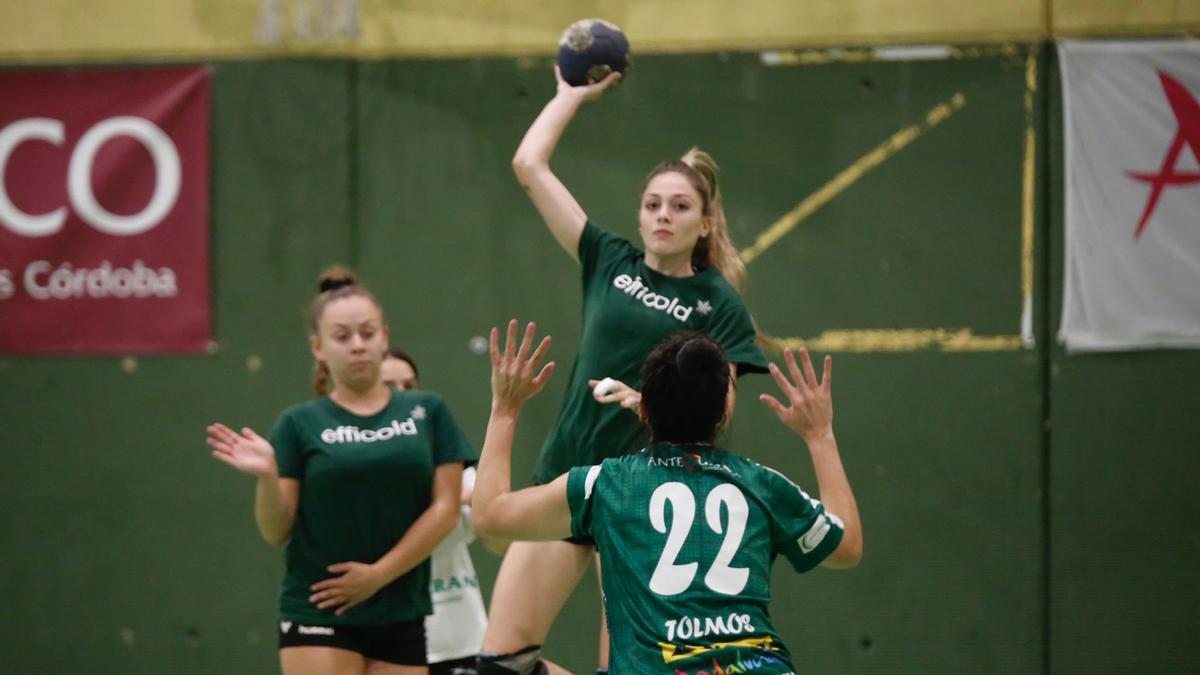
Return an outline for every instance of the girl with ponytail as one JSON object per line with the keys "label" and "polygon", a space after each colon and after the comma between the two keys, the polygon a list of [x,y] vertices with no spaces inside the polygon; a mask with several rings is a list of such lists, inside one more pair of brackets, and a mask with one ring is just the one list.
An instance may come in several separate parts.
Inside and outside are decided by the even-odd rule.
{"label": "girl with ponytail", "polygon": [[[697,148],[655,167],[647,176],[639,199],[637,243],[597,226],[550,167],[550,158],[564,131],[584,102],[598,99],[621,78],[618,72],[595,84],[571,87],[556,70],[557,92],[527,131],[513,159],[514,173],[556,241],[580,264],[583,296],[583,331],[560,413],[541,451],[532,481],[545,485],[575,466],[590,465],[643,448],[648,436],[637,415],[642,378],[638,366],[664,337],[685,329],[710,334],[723,348],[733,373],[767,372],[767,360],[756,342],[756,330],[740,296],[746,272],[730,240],[713,157]],[[515,542],[507,551],[495,586],[480,673],[547,672],[536,652],[565,601],[593,557],[593,542],[585,537],[559,542]],[[601,670],[608,662],[607,636],[602,629],[599,658]]]}

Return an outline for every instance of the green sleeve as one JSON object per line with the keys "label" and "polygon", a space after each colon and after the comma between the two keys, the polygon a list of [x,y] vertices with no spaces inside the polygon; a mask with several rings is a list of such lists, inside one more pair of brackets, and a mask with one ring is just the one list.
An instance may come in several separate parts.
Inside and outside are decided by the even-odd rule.
{"label": "green sleeve", "polygon": [[730,286],[728,290],[730,294],[720,305],[708,329],[709,333],[721,343],[725,350],[727,360],[737,365],[738,375],[750,372],[767,373],[767,360],[765,354],[756,342],[757,331],[749,314],[737,293]]}
{"label": "green sleeve", "polygon": [[582,269],[582,278],[585,291],[590,287],[592,280],[609,267],[612,262],[639,253],[638,249],[626,240],[587,221],[581,234],[577,252]]}
{"label": "green sleeve", "polygon": [[468,464],[473,464],[478,460],[470,444],[455,419],[449,407],[441,396],[432,394],[430,404],[434,432],[433,445],[433,461],[435,466],[448,463],[461,462]]}
{"label": "green sleeve", "polygon": [[304,472],[304,460],[302,443],[295,427],[295,422],[290,410],[284,412],[276,421],[269,435],[269,440],[274,450],[279,476],[285,478],[302,479]]}
{"label": "green sleeve", "polygon": [[763,467],[767,472],[769,501],[771,508],[774,547],[787,558],[797,572],[803,573],[815,567],[838,547],[845,531],[842,522],[835,514],[827,513],[823,504],[810,496],[784,476],[771,469]]}
{"label": "green sleeve", "polygon": [[594,489],[603,465],[588,466],[574,467],[568,471],[567,498],[571,513],[571,529],[573,537],[594,536],[592,530],[595,495]]}

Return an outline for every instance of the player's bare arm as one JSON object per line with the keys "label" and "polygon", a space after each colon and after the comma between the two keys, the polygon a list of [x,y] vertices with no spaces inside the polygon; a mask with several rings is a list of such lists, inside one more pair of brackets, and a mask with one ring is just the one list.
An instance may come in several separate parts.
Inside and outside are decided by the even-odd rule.
{"label": "player's bare arm", "polygon": [[823,566],[838,569],[851,568],[857,565],[862,556],[863,544],[861,525],[855,499],[841,462],[833,430],[832,381],[832,358],[825,356],[822,377],[818,382],[807,348],[800,348],[800,364],[791,350],[785,350],[786,374],[774,363],[769,365],[770,372],[788,403],[786,406],[771,395],[764,394],[759,397],[779,418],[788,427],[803,437],[809,449],[820,491],[820,498],[829,510],[843,520],[844,528],[843,539],[836,550],[823,562]]}

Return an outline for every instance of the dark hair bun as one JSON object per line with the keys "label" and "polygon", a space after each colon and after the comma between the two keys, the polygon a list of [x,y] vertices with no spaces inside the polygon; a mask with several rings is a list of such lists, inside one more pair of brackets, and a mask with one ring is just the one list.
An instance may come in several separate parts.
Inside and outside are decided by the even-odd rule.
{"label": "dark hair bun", "polygon": [[323,272],[318,279],[318,293],[325,293],[344,287],[357,285],[357,280],[353,273],[339,266],[335,266]]}
{"label": "dark hair bun", "polygon": [[680,347],[675,360],[676,367],[683,381],[693,381],[716,374],[724,374],[725,363],[722,347],[711,338],[707,336],[695,336],[688,340]]}

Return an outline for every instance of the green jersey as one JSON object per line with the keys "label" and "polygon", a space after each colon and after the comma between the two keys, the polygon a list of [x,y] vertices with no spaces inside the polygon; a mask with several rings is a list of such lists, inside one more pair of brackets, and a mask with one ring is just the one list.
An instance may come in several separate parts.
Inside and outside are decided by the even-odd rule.
{"label": "green jersey", "polygon": [[756,329],[736,290],[712,267],[685,278],[667,277],[645,266],[644,252],[625,240],[588,222],[580,238],[578,254],[582,269],[583,303],[583,333],[568,381],[563,407],[542,449],[534,474],[535,483],[547,483],[574,466],[588,465],[641,448],[645,444],[644,428],[634,413],[614,404],[597,404],[587,381],[612,377],[636,389],[641,389],[640,368],[647,354],[667,336],[685,329],[707,332],[723,345],[728,361],[737,365],[738,372],[766,372],[767,359],[756,343]]}
{"label": "green jersey", "polygon": [[320,610],[309,601],[311,584],[335,576],[326,569],[331,564],[350,561],[372,564],[395,546],[432,501],[434,468],[443,463],[474,461],[473,451],[441,396],[427,391],[395,391],[386,408],[366,418],[345,410],[327,397],[296,405],[283,412],[270,435],[281,477],[301,480],[299,501],[291,538],[285,550],[286,570],[282,585],[280,617],[285,620],[321,624],[385,624],[419,619],[432,612],[429,590],[430,570],[427,560],[378,591],[373,597],[338,617],[333,610]]}
{"label": "green jersey", "polygon": [[603,592],[611,641],[610,672],[614,675],[690,675],[701,672],[770,675],[794,672],[791,657],[772,625],[768,611],[771,566],[777,555],[782,553],[799,573],[813,568],[838,547],[844,531],[841,521],[781,474],[738,455],[705,445],[679,445],[658,443],[636,453],[569,471],[567,491],[574,537],[593,536],[601,559]]}

